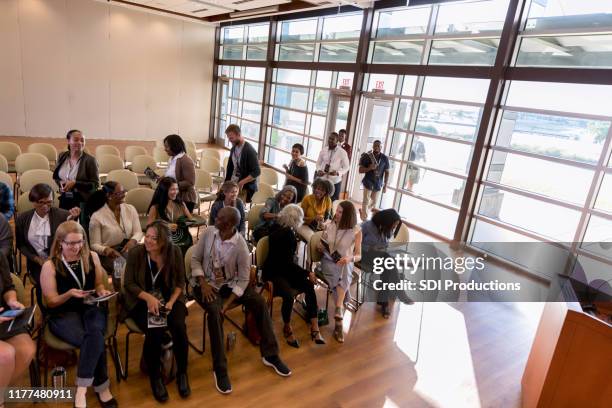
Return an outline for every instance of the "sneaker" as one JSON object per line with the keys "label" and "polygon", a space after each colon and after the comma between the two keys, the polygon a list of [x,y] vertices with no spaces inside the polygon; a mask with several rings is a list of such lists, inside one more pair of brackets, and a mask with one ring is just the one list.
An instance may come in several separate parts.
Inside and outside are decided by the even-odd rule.
{"label": "sneaker", "polygon": [[218,391],[223,394],[228,394],[232,392],[232,389],[229,377],[226,373],[219,373],[217,376],[217,372],[213,371],[213,374],[215,382],[215,386]]}
{"label": "sneaker", "polygon": [[262,357],[262,361],[264,365],[271,367],[275,370],[277,374],[284,377],[288,377],[292,374],[291,370],[282,362],[278,355],[267,357]]}

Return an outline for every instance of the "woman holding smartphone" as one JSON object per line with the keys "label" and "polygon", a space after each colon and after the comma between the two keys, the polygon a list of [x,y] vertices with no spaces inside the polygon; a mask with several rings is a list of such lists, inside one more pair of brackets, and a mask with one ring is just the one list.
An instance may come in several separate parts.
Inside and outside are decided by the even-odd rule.
{"label": "woman holding smartphone", "polygon": [[49,329],[56,337],[80,349],[76,380],[75,407],[86,407],[86,389],[92,385],[103,408],[116,408],[117,403],[110,391],[104,342],[107,324],[107,312],[104,307],[86,304],[83,299],[94,292],[99,296],[105,296],[111,294],[105,287],[106,275],[95,252],[90,251],[84,229],[74,221],[67,221],[58,226],[50,252],[50,257],[43,265],[41,275],[42,294],[46,304]]}

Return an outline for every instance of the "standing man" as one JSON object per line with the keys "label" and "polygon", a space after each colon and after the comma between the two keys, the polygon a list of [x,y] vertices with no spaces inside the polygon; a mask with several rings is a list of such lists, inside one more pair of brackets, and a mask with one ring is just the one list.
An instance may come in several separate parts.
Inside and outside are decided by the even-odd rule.
{"label": "standing man", "polygon": [[352,154],[352,146],[347,143],[347,137],[348,139],[347,133],[345,129],[340,129],[338,133],[338,141],[342,148],[346,151],[349,161],[351,160]]}
{"label": "standing man", "polygon": [[245,202],[251,202],[252,197],[257,190],[257,177],[261,174],[257,153],[250,143],[246,142],[241,133],[240,127],[234,124],[230,124],[227,128],[225,132],[232,145],[226,171],[225,181],[233,181],[237,183],[239,187],[241,199]]}
{"label": "standing man", "polygon": [[338,145],[338,134],[334,132],[330,134],[328,141],[328,147],[324,148],[320,153],[316,165],[315,177],[325,179],[331,182],[334,186],[334,192],[331,198],[333,202],[339,198],[342,176],[348,172],[350,163],[346,151]]}
{"label": "standing man", "polygon": [[365,173],[362,183],[364,187],[362,205],[360,211],[360,215],[363,222],[368,218],[368,211],[377,204],[380,190],[382,189],[383,194],[386,193],[386,189],[388,181],[390,164],[387,156],[381,152],[382,148],[380,140],[374,141],[372,151],[362,154],[359,163],[359,173]]}

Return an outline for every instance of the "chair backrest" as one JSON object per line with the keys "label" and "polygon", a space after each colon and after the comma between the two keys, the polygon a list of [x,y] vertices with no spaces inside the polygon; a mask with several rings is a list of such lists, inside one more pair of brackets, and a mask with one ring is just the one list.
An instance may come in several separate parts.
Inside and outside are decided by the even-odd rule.
{"label": "chair backrest", "polygon": [[321,240],[323,232],[319,231],[312,235],[307,245],[308,247],[308,254],[310,262],[318,262],[322,259],[322,254],[318,251],[317,247]]}
{"label": "chair backrest", "polygon": [[155,159],[157,163],[166,163],[169,161],[169,157],[164,148],[163,145],[161,146],[155,146],[153,150],[153,156]]}
{"label": "chair backrest", "polygon": [[187,151],[186,152],[189,157],[193,160],[194,164],[198,164],[199,159],[197,151],[193,148],[191,146],[187,145],[186,148]]}
{"label": "chair backrest", "polygon": [[126,193],[125,202],[134,206],[139,214],[140,215],[146,215],[150,204],[154,194],[154,190],[150,188],[139,187],[130,190]]}
{"label": "chair backrest", "polygon": [[332,210],[333,214],[335,214],[338,206],[343,200],[334,200],[332,203]]}
{"label": "chair backrest", "polygon": [[25,289],[23,284],[20,278],[16,275],[12,273],[11,272],[11,277],[16,293],[16,297],[18,302],[25,304]]}
{"label": "chair backrest", "polygon": [[8,161],[4,155],[0,154],[0,171],[5,172],[5,173],[8,172]]}
{"label": "chair backrest", "polygon": [[57,191],[58,189],[57,185],[53,178],[53,174],[50,170],[34,169],[33,170],[29,170],[21,174],[19,181],[19,187],[20,191],[25,192],[29,192],[35,184],[43,183],[49,185],[53,191]]}
{"label": "chair backrest", "polygon": [[124,158],[126,162],[131,162],[133,161],[135,156],[142,155],[148,155],[147,149],[145,147],[141,146],[135,146],[131,145],[126,147],[124,153]]}
{"label": "chair backrest", "polygon": [[247,219],[248,227],[249,231],[252,231],[255,227],[255,226],[259,224],[259,220],[260,214],[264,207],[264,205],[254,205],[249,211],[247,215]]}
{"label": "chair backrest", "polygon": [[16,157],[15,164],[15,169],[17,174],[19,175],[29,170],[36,169],[50,170],[50,166],[49,161],[46,157],[39,153],[23,153]]}
{"label": "chair backrest", "polygon": [[213,157],[206,157],[204,161],[203,159],[200,164],[200,169],[204,170],[210,173],[219,173],[221,170],[221,164],[219,160]]}
{"label": "chair backrest", "polygon": [[112,145],[100,145],[96,147],[95,154],[96,158],[102,155],[114,155],[120,157],[120,152],[118,148]]}
{"label": "chair backrest", "polygon": [[32,153],[39,153],[43,155],[48,159],[50,163],[54,163],[57,161],[58,153],[56,148],[52,144],[46,143],[33,143],[28,146],[27,152]]}
{"label": "chair backrest", "polygon": [[195,143],[195,142],[183,138],[183,140],[185,144],[186,148],[195,151],[197,151],[197,147]]}
{"label": "chair backrest", "polygon": [[8,162],[14,162],[18,156],[22,153],[20,146],[18,144],[11,142],[0,142],[0,153],[6,158]]}
{"label": "chair backrest", "polygon": [[399,230],[397,236],[391,239],[390,242],[399,243],[408,243],[409,241],[409,230],[406,224],[402,222]]}
{"label": "chair backrest", "polygon": [[268,167],[262,167],[261,169],[261,173],[259,179],[259,181],[267,184],[274,187],[278,185],[279,180],[278,173],[277,171]]}
{"label": "chair backrest", "polygon": [[13,188],[13,180],[11,176],[7,173],[3,171],[0,171],[0,182],[4,183],[5,184],[12,190]]}
{"label": "chair backrest", "polygon": [[220,163],[222,158],[221,156],[221,152],[219,150],[210,148],[206,148],[202,150],[201,155],[202,159],[210,157],[216,158]]}
{"label": "chair backrest", "polygon": [[225,156],[227,157],[224,157],[223,162],[223,168],[224,170],[227,169],[228,164],[229,160],[229,156]]}
{"label": "chair backrest", "polygon": [[211,175],[208,171],[200,169],[195,169],[195,186],[196,191],[211,192],[213,185],[213,180]]}
{"label": "chair backrest", "polygon": [[267,258],[269,250],[269,237],[265,236],[257,241],[256,252],[256,260],[257,268],[259,269],[263,268],[263,266]]}
{"label": "chair backrest", "polygon": [[105,174],[109,173],[114,170],[119,170],[124,169],[124,164],[122,159],[117,155],[106,154],[102,154],[102,155],[95,156],[98,162],[99,173]]}
{"label": "chair backrest", "polygon": [[109,172],[107,177],[107,181],[115,181],[119,183],[123,186],[126,191],[130,191],[131,190],[139,187],[138,176],[137,178],[136,174],[128,170],[123,169],[119,170],[113,170]]}
{"label": "chair backrest", "polygon": [[267,198],[274,197],[275,193],[272,187],[266,183],[260,182],[258,185],[258,191],[253,195],[252,199],[252,203],[257,204],[265,203]]}
{"label": "chair backrest", "polygon": [[[16,205],[16,209],[17,213],[20,213],[28,211],[34,208],[33,204],[29,200],[29,191],[24,191],[26,192],[21,193],[19,197]],[[53,205],[55,208],[59,207],[59,203],[58,194],[54,194]]]}
{"label": "chair backrest", "polygon": [[132,171],[136,173],[143,174],[147,166],[153,170],[157,169],[157,163],[155,159],[151,156],[147,155],[137,155],[132,157]]}

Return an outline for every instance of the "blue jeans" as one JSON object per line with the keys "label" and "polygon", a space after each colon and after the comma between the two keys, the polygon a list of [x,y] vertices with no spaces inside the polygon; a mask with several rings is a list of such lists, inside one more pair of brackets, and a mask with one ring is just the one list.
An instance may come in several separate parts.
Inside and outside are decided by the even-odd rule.
{"label": "blue jeans", "polygon": [[109,385],[104,339],[107,325],[107,312],[95,306],[83,305],[81,311],[72,311],[59,314],[50,318],[48,324],[52,333],[60,339],[80,349],[77,373],[76,385],[87,387],[93,385],[96,392],[104,391]]}

